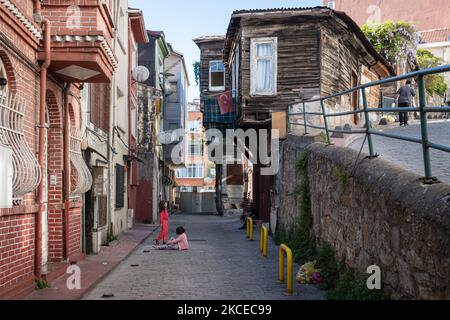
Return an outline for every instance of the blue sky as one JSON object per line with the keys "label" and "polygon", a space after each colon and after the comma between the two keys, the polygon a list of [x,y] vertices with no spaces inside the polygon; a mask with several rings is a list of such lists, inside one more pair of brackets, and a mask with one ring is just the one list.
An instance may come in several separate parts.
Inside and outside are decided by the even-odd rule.
{"label": "blue sky", "polygon": [[129,0],[129,6],[143,10],[147,29],[160,31],[164,31],[167,41],[173,44],[174,49],[184,54],[188,68],[191,85],[189,92],[189,100],[199,97],[199,90],[195,83],[192,65],[194,61],[199,60],[200,53],[198,48],[192,40],[198,36],[209,35],[225,34],[229,21],[231,13],[235,10],[244,9],[267,8],[294,7],[305,7],[323,5],[323,0],[222,0],[220,1],[214,0]]}

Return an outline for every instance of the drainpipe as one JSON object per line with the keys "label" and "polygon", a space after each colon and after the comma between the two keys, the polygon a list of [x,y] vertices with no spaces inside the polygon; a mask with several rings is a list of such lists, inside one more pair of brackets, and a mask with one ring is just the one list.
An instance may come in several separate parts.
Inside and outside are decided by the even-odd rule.
{"label": "drainpipe", "polygon": [[70,116],[68,99],[69,91],[69,86],[70,85],[66,84],[64,90],[64,193],[65,197],[64,210],[64,236],[65,260],[69,259],[69,237],[70,225],[69,227],[70,219],[70,181],[71,177],[70,158],[70,129],[71,125],[70,120]]}
{"label": "drainpipe", "polygon": [[[42,173],[45,169],[45,139],[47,131],[46,124],[46,102],[47,80],[47,70],[51,62],[51,25],[49,20],[45,19],[42,24],[44,28],[44,43],[45,57],[40,69],[40,100],[39,123],[39,163]],[[38,278],[41,278],[42,270],[42,217],[44,208],[43,198],[44,200],[44,182],[41,175],[41,180],[39,184],[38,193],[38,213],[37,217],[36,246],[35,273]],[[40,5],[39,1],[35,2]]]}
{"label": "drainpipe", "polygon": [[41,0],[35,0],[34,9],[34,18],[35,22],[40,23],[42,22],[42,17],[41,10],[42,12],[41,5]]}

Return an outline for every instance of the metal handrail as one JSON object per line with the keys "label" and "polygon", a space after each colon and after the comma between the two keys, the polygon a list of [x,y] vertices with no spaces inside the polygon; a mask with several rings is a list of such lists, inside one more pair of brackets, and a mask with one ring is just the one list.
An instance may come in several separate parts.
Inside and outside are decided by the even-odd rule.
{"label": "metal handrail", "polygon": [[[450,153],[450,147],[429,142],[428,131],[427,113],[432,112],[450,112],[450,107],[426,107],[426,94],[424,77],[428,75],[436,74],[450,71],[450,65],[441,66],[412,72],[402,75],[375,81],[357,86],[341,92],[324,97],[306,100],[300,102],[303,106],[303,112],[288,113],[288,116],[299,115],[303,115],[303,124],[292,122],[288,119],[288,124],[293,125],[299,125],[304,127],[304,134],[308,135],[308,128],[325,130],[328,145],[331,145],[330,132],[352,134],[356,134],[365,133],[367,136],[370,158],[374,158],[378,156],[374,151],[372,135],[376,135],[416,143],[422,144],[425,176],[426,179],[433,179],[431,167],[430,152],[430,148]],[[395,82],[418,77],[418,85],[419,107],[391,108],[369,108],[366,93],[366,89],[372,87]],[[369,115],[372,112],[394,112],[398,113],[405,112],[420,112],[421,139],[419,139],[381,132],[373,129],[370,122]],[[325,108],[324,101],[355,92],[360,90],[363,102],[363,109],[345,112],[331,113],[327,113]],[[364,112],[365,122],[365,129],[357,130],[333,130],[328,128],[328,118],[356,114],[360,114]],[[324,125],[323,127],[309,124],[307,122],[307,115],[322,116]],[[308,112],[306,109],[306,103],[320,102],[321,112]]]}

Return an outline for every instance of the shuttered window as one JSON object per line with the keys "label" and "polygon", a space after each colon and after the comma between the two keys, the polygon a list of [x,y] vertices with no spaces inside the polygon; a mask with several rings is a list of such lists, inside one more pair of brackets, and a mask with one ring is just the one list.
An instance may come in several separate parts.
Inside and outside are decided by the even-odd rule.
{"label": "shuttered window", "polygon": [[116,164],[115,170],[116,180],[116,185],[115,204],[115,208],[117,209],[124,208],[124,204],[125,184],[125,171],[123,166]]}
{"label": "shuttered window", "polygon": [[109,130],[109,121],[110,99],[110,84],[100,83],[91,83],[89,88],[90,94],[90,106],[89,110],[90,118],[90,122],[102,130],[107,133]]}

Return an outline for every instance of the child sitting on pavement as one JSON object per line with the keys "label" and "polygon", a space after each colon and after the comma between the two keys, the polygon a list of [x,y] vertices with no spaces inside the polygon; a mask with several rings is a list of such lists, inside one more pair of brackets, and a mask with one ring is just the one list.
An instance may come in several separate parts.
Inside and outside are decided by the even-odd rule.
{"label": "child sitting on pavement", "polygon": [[176,233],[178,236],[176,239],[172,238],[168,241],[166,245],[155,246],[156,249],[163,250],[175,250],[184,251],[189,249],[189,245],[185,230],[182,226],[178,227],[177,226]]}

